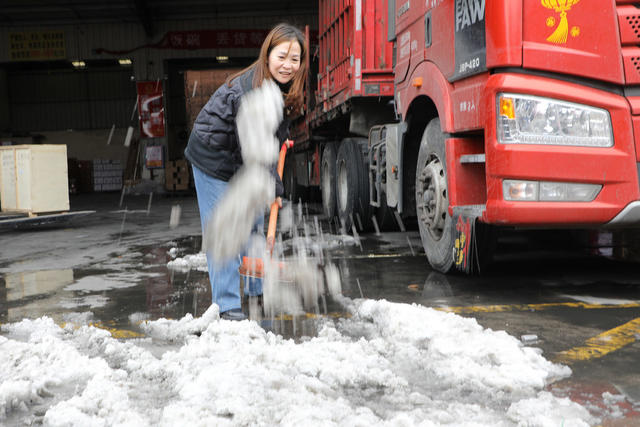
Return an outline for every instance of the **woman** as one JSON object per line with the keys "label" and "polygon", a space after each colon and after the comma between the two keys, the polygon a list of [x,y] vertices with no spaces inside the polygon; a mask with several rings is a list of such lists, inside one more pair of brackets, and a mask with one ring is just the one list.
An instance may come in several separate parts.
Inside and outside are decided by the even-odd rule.
{"label": "woman", "polygon": [[[258,59],[250,66],[229,78],[212,96],[197,117],[184,154],[192,165],[203,233],[208,220],[227,187],[229,181],[242,165],[242,159],[238,137],[236,117],[243,95],[252,89],[260,86],[265,79],[273,80],[281,89],[284,99],[284,118],[276,133],[277,139],[282,143],[288,135],[289,118],[298,114],[303,106],[303,90],[307,72],[306,55],[306,41],[302,31],[288,24],[279,24],[271,30],[263,42]],[[220,307],[221,317],[230,320],[243,320],[247,318],[241,309],[239,265],[241,257],[220,263],[212,259],[208,252],[207,259],[209,276],[212,289],[212,301]],[[283,193],[283,183],[277,178],[276,183],[276,196],[278,200]]]}

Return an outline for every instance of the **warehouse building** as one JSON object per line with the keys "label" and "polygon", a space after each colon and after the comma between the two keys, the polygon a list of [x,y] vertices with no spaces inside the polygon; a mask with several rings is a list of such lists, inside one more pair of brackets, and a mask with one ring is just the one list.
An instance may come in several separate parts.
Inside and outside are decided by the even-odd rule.
{"label": "warehouse building", "polygon": [[192,122],[201,107],[227,76],[254,61],[264,36],[274,24],[285,20],[304,29],[308,24],[311,34],[317,33],[317,2],[313,0],[280,1],[220,0],[157,1],[135,0],[87,1],[78,0],[43,2],[8,0],[0,8],[0,94],[0,147],[28,144],[64,144],[67,149],[70,192],[119,191],[125,186],[168,191],[185,190],[188,186],[188,168],[184,167],[183,155]]}

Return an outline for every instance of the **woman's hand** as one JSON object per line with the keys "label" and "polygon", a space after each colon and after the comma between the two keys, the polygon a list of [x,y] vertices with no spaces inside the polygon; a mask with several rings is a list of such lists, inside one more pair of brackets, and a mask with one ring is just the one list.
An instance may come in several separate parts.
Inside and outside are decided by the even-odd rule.
{"label": "woman's hand", "polygon": [[280,197],[276,197],[275,201],[278,205],[279,208],[282,208],[283,204],[282,206],[282,198]]}

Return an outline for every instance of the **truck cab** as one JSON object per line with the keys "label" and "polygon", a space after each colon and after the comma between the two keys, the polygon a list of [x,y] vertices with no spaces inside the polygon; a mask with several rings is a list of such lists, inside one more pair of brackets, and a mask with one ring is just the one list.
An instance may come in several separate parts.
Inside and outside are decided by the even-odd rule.
{"label": "truck cab", "polygon": [[389,25],[395,46],[394,99],[400,121],[375,129],[369,142],[372,149],[401,154],[386,165],[385,191],[403,215],[416,215],[428,260],[435,269],[446,272],[455,267],[468,270],[472,252],[482,245],[475,227],[487,225],[542,228],[563,227],[604,228],[640,226],[640,193],[638,176],[640,161],[640,50],[637,46],[640,32],[640,12],[630,1],[530,0],[436,0],[422,1],[390,1]]}
{"label": "truck cab", "polygon": [[309,86],[309,99],[303,132],[299,132],[285,173],[289,187],[318,186],[326,216],[347,232],[356,225],[362,228],[405,222],[417,224],[428,261],[434,269],[445,273],[456,268],[470,273],[479,263],[478,256],[487,253],[496,227],[540,229],[567,228],[602,230],[640,226],[640,9],[630,0],[319,0],[319,44],[316,50],[314,84]]}

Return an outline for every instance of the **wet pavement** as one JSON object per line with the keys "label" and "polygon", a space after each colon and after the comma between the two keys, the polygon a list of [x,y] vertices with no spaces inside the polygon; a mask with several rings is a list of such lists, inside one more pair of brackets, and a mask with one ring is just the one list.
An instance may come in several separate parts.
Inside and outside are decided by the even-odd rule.
{"label": "wet pavement", "polygon": [[[570,397],[607,419],[603,425],[640,425],[640,264],[590,255],[588,251],[536,236],[537,244],[504,235],[499,245],[495,263],[480,277],[441,274],[428,269],[417,231],[359,235],[359,244],[339,245],[326,253],[340,268],[344,297],[383,299],[393,302],[415,303],[475,318],[484,327],[504,331],[541,350],[547,359],[568,364],[574,370],[571,377],[550,387],[556,394]],[[107,193],[71,196],[71,211],[96,210],[93,214],[78,218],[67,224],[19,230],[3,230],[0,240],[0,324],[47,315],[62,324],[70,313],[91,312],[94,324],[110,330],[115,337],[127,338],[140,335],[136,321],[163,318],[180,318],[188,313],[199,316],[210,306],[211,294],[206,271],[169,269],[166,264],[174,258],[199,253],[201,244],[200,226],[196,199],[191,195],[170,198],[165,195],[125,195]],[[318,310],[296,317],[281,315],[265,323],[270,330],[295,339],[315,335],[319,317],[339,318],[346,315],[338,303],[329,299]],[[627,400],[613,405],[605,400],[607,395],[625,394]],[[181,216],[177,226],[170,228],[170,216],[180,206]],[[623,412],[623,417],[611,411],[612,406]],[[331,231],[331,224],[323,223],[324,231]]]}

